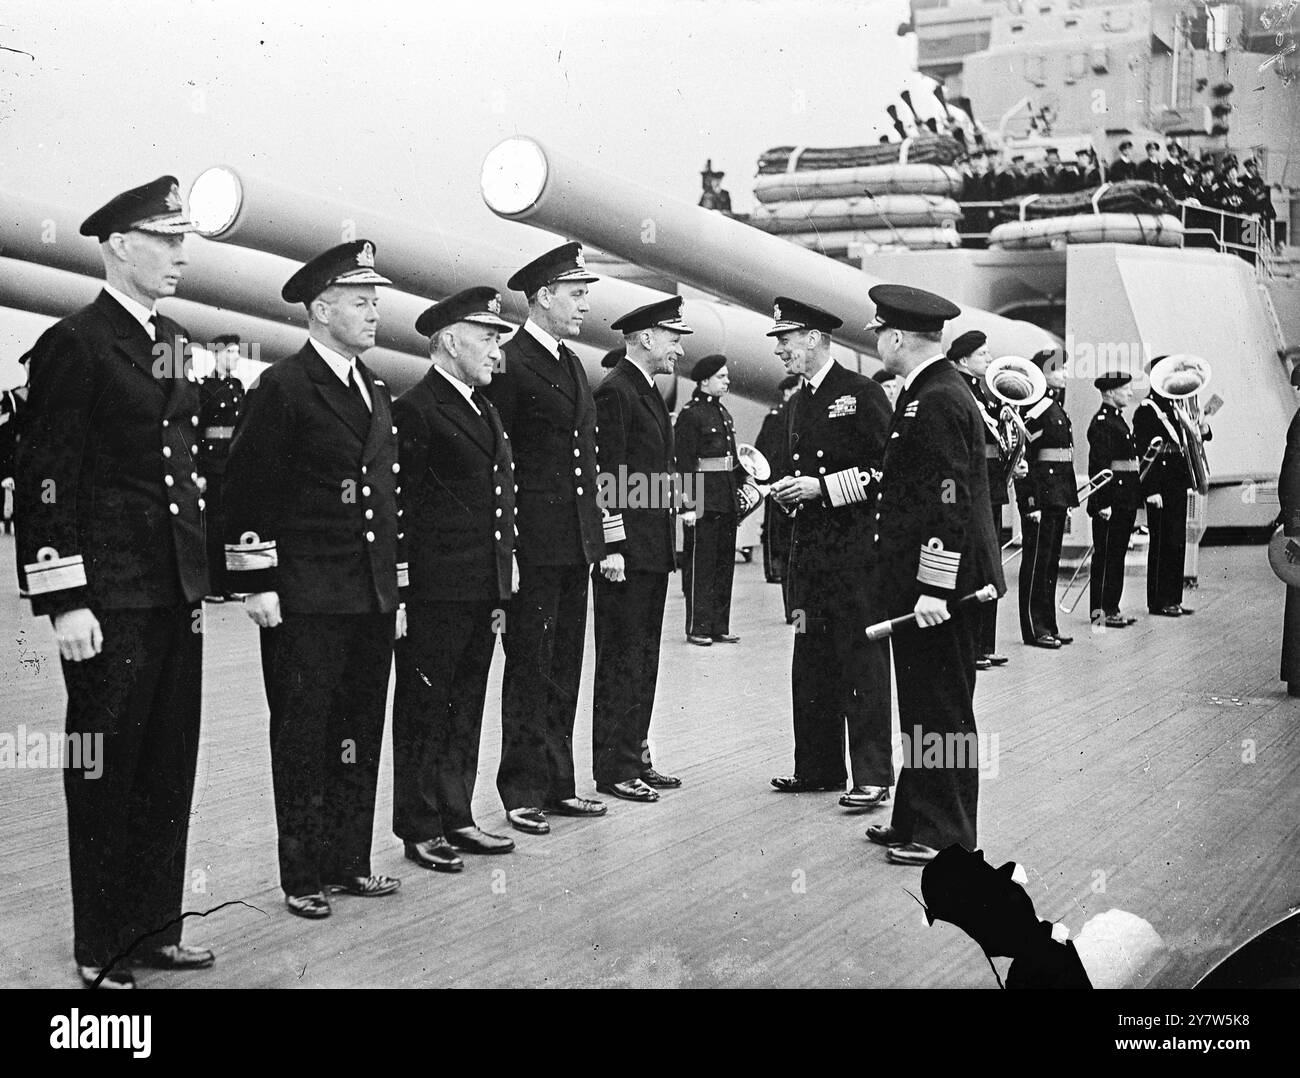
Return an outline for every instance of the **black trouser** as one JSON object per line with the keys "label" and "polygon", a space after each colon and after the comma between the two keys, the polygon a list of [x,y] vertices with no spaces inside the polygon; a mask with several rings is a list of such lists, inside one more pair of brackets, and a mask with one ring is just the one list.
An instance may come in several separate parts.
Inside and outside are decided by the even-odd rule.
{"label": "black trouser", "polygon": [[502,694],[502,750],[496,785],[506,810],[540,806],[575,797],[572,741],[585,643],[588,593],[588,568],[587,564],[558,566],[520,564],[520,588],[510,602],[503,641],[506,657]]}
{"label": "black trouser", "polygon": [[891,824],[902,839],[941,849],[955,842],[971,850],[975,849],[979,782],[978,753],[973,707],[977,626],[968,611],[957,608],[948,621],[931,628],[901,628],[893,635],[893,657],[905,761],[898,778]]}
{"label": "black trouser", "polygon": [[735,515],[708,512],[701,515],[695,524],[684,528],[684,548],[682,566],[686,612],[686,631],[687,635],[716,636],[728,634],[734,572],[737,519]]}
{"label": "black trouser", "polygon": [[1178,606],[1182,603],[1186,547],[1186,523],[1188,492],[1183,490],[1172,493],[1163,493],[1160,509],[1146,503],[1149,536],[1147,579],[1147,608],[1152,612],[1171,606]]}
{"label": "black trouser", "polygon": [[[180,942],[186,849],[200,727],[202,644],[198,607],[184,604],[169,608],[96,611],[104,639],[100,654],[86,661],[61,663],[68,697],[65,731],[79,744],[81,768],[64,767],[76,963],[103,968],[139,941],[141,951]],[[97,754],[94,765],[86,752],[88,747]]]}
{"label": "black trouser", "polygon": [[1109,521],[1098,515],[1092,515],[1093,549],[1090,571],[1090,617],[1093,622],[1119,613],[1124,586],[1125,558],[1137,511],[1130,508],[1113,508]]}
{"label": "black trouser", "polygon": [[229,588],[225,564],[223,506],[222,486],[224,479],[223,472],[210,470],[206,474],[207,484],[204,494],[205,509],[204,513],[205,537],[210,583],[209,595],[226,596]]}
{"label": "black trouser", "polygon": [[403,841],[418,842],[444,835],[445,831],[474,826],[471,805],[477,772],[482,719],[488,676],[494,649],[500,601],[408,602],[407,636],[396,642],[396,681],[393,706],[394,832]]}
{"label": "black trouser", "polygon": [[596,570],[594,574],[594,632],[596,649],[593,706],[593,774],[597,783],[610,784],[631,780],[653,765],[648,738],[655,697],[668,574],[629,570],[623,583],[610,583]]}
{"label": "black trouser", "polygon": [[1285,604],[1280,679],[1300,689],[1300,588],[1287,586]]}
{"label": "black trouser", "polygon": [[891,737],[891,700],[888,641],[868,642],[865,635],[866,618],[847,606],[826,611],[820,617],[809,616],[796,631],[791,672],[794,738],[794,776],[820,785],[842,784],[845,779],[845,733],[846,729],[853,786],[892,786],[893,780]]}
{"label": "black trouser", "polygon": [[1063,537],[1068,510],[1062,507],[1039,510],[1040,518],[1036,522],[1026,514],[1021,514],[1022,536],[1021,562],[1019,572],[1018,601],[1022,638],[1027,645],[1039,636],[1059,634],[1056,603],[1056,594]]}
{"label": "black trouser", "polygon": [[370,873],[371,837],[389,677],[393,651],[394,614],[285,614],[279,627],[261,630],[262,667],[270,712],[271,761],[279,842],[280,885],[287,895],[318,893],[323,884]]}
{"label": "black trouser", "polygon": [[769,497],[764,504],[764,518],[761,530],[765,578],[768,583],[782,583],[786,578],[792,528],[792,523],[788,513],[780,509],[775,501]]}
{"label": "black trouser", "polygon": [[998,600],[994,600],[980,603],[974,614],[977,624],[977,654],[981,656],[993,655],[996,651],[996,633],[998,606]]}

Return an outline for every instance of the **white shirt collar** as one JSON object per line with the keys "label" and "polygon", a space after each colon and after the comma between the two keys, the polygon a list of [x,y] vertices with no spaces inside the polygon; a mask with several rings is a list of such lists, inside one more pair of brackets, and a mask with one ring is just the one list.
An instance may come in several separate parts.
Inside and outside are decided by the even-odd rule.
{"label": "white shirt collar", "polygon": [[482,414],[472,398],[473,387],[467,385],[444,369],[435,364],[434,369],[445,378],[444,379],[457,389],[474,410],[477,414]]}
{"label": "white shirt collar", "polygon": [[811,392],[815,393],[825,379],[828,373],[835,364],[835,360],[831,358],[813,377],[806,379],[811,388]]}
{"label": "white shirt collar", "polygon": [[909,390],[921,372],[939,361],[946,358],[944,354],[940,353],[921,363],[909,373],[904,380],[903,387],[904,391]]}
{"label": "white shirt collar", "polygon": [[345,385],[351,385],[351,373],[354,367],[354,359],[343,355],[325,345],[313,337],[308,337],[311,343],[329,367]]}
{"label": "white shirt collar", "polygon": [[149,323],[150,318],[154,316],[155,308],[147,308],[139,302],[128,296],[110,284],[105,283],[104,288],[106,292],[140,323],[150,337],[154,337],[154,329]]}
{"label": "white shirt collar", "polygon": [[657,386],[653,376],[646,371],[638,364],[629,360],[629,365],[635,368],[642,376],[646,378],[650,385],[657,390]]}
{"label": "white shirt collar", "polygon": [[559,360],[559,349],[561,342],[552,336],[529,317],[522,326],[523,330],[527,332],[551,354],[555,359]]}

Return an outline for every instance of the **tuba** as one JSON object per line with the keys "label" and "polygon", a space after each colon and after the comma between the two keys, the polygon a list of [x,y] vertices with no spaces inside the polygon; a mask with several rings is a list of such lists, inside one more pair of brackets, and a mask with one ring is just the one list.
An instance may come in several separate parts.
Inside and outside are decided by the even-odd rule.
{"label": "tuba", "polygon": [[1208,384],[1212,374],[1210,364],[1205,359],[1191,354],[1166,355],[1151,367],[1150,378],[1152,391],[1174,402],[1174,413],[1181,429],[1182,448],[1193,487],[1200,495],[1208,494],[1210,473],[1200,428],[1202,412],[1198,397],[1199,391]]}
{"label": "tuba", "polygon": [[765,456],[752,444],[742,443],[737,445],[737,462],[734,468],[734,474],[737,481],[737,525],[761,505],[768,491],[766,484],[771,475],[771,467]]}
{"label": "tuba", "polygon": [[1035,405],[1047,392],[1046,378],[1040,368],[1030,360],[1017,356],[1004,356],[990,363],[985,374],[985,384],[994,398],[1002,403],[998,424],[998,433],[1002,467],[1001,482],[1005,484],[1011,480],[1025,455],[1029,440],[1027,430],[1018,410]]}

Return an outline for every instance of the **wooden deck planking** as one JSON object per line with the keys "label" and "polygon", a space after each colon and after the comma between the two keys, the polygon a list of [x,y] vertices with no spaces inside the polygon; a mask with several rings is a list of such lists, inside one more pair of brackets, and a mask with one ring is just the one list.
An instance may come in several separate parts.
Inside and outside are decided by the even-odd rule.
{"label": "wooden deck planking", "polygon": [[[614,802],[602,821],[555,820],[552,836],[519,839],[514,856],[470,859],[460,876],[426,873],[404,861],[390,830],[391,760],[386,746],[375,830],[375,869],[403,876],[402,894],[386,900],[338,899],[332,919],[312,925],[284,912],[277,882],[267,734],[255,630],[236,608],[208,608],[204,725],[189,859],[206,889],[188,896],[191,910],[241,900],[186,930],[220,950],[217,970],[183,976],[145,974],[145,983],[180,987],[369,985],[741,986],[993,986],[986,963],[964,936],[942,923],[931,928],[905,888],[919,895],[919,870],[890,867],[861,834],[866,824],[889,814],[843,815],[832,794],[789,797],[769,791],[766,779],[790,767],[789,672],[791,636],[758,564],[738,565],[734,626],[744,639],[737,647],[692,648],[683,643],[681,589],[670,586],[654,743],[656,763],[687,783],[651,807]],[[1148,918],[1170,946],[1148,973],[1156,984],[1189,984],[1231,948],[1300,899],[1300,867],[1290,855],[1300,834],[1300,705],[1280,694],[1276,674],[1282,596],[1257,547],[1203,550],[1201,588],[1188,596],[1199,612],[1189,620],[1146,619],[1128,630],[1090,631],[1083,613],[1061,619],[1077,642],[1058,654],[1020,646],[1013,591],[1003,603],[999,633],[1012,664],[981,675],[975,703],[980,732],[998,737],[998,773],[981,784],[980,841],[991,862],[1021,861],[1040,916],[1062,919],[1075,933],[1091,915],[1115,906]],[[69,905],[61,776],[46,770],[1,772],[0,905],[9,933],[0,948],[0,982],[35,986],[71,984]],[[49,634],[10,593],[0,598],[0,621],[13,644],[0,667],[6,728],[60,729],[64,696]],[[505,829],[493,782],[499,742],[499,651],[489,693],[475,811],[482,826]],[[580,792],[590,792],[590,645],[575,744]],[[1143,580],[1130,575],[1127,607],[1141,610]],[[1245,737],[1256,739],[1256,763],[1240,762]],[[0,540],[0,563],[12,557],[12,541]]]}

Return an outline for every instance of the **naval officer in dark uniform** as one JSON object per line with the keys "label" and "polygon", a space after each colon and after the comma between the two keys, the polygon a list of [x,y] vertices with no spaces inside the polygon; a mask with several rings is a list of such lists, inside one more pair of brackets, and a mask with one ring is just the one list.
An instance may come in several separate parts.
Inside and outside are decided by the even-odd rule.
{"label": "naval officer in dark uniform", "polygon": [[1037,353],[1032,360],[1043,370],[1049,391],[1038,401],[1023,411],[1028,440],[1025,458],[1029,474],[1015,481],[1022,539],[1018,600],[1022,638],[1025,644],[1054,650],[1074,640],[1058,631],[1056,593],[1060,558],[1067,515],[1078,503],[1073,460],[1072,426],[1057,396],[1065,390],[1065,375],[1053,349]]}
{"label": "naval officer in dark uniform", "polygon": [[1089,476],[1107,468],[1113,472],[1112,481],[1089,497],[1087,508],[1091,520],[1094,545],[1090,569],[1090,618],[1092,625],[1124,629],[1137,620],[1121,613],[1121,602],[1124,585],[1125,557],[1140,500],[1138,485],[1139,464],[1132,434],[1123,416],[1123,409],[1132,402],[1131,374],[1110,371],[1096,378],[1093,385],[1102,393],[1101,407],[1089,426]]}
{"label": "naval officer in dark uniform", "polygon": [[217,346],[216,367],[200,384],[200,443],[199,470],[205,481],[207,554],[212,587],[210,598],[220,600],[226,596],[224,546],[222,519],[223,510],[222,487],[232,438],[244,408],[246,391],[236,372],[239,355],[239,335],[227,334],[216,337],[213,343]]}
{"label": "naval officer in dark uniform", "polygon": [[398,610],[399,466],[389,392],[358,357],[374,344],[378,321],[376,286],[391,283],[376,271],[374,244],[359,240],[334,247],[302,266],[281,289],[285,302],[305,304],[310,338],[300,351],[267,368],[248,397],[246,413],[232,443],[226,474],[226,565],[231,591],[246,595],[245,608],[260,629],[263,676],[270,713],[271,761],[278,833],[280,880],[290,912],[311,919],[330,916],[329,892],[379,898],[396,892],[399,880],[370,872],[371,833],[394,637],[404,626]]}
{"label": "naval officer in dark uniform", "polygon": [[688,642],[701,646],[738,642],[739,638],[730,633],[730,616],[737,528],[737,451],[733,419],[721,400],[729,387],[729,376],[724,355],[709,355],[696,362],[690,376],[697,386],[678,416],[674,430],[678,471],[690,485],[694,501],[684,507],[683,581],[686,601],[686,633]]}
{"label": "naval officer in dark uniform", "polygon": [[[1161,449],[1147,469],[1141,484],[1150,536],[1147,567],[1147,606],[1151,614],[1167,617],[1190,615],[1195,612],[1182,604],[1185,573],[1188,493],[1193,483],[1186,455],[1196,449],[1189,444],[1176,412],[1177,404],[1152,386],[1134,413],[1133,434],[1138,454],[1143,457],[1156,437],[1164,440]],[[1202,441],[1209,441],[1213,435],[1207,422],[1202,421],[1199,428]],[[1152,364],[1165,357],[1159,355],[1152,360]]]}
{"label": "naval officer in dark uniform", "polygon": [[[955,364],[984,415],[985,431],[985,454],[988,473],[988,483],[995,527],[1000,533],[1003,509],[1009,502],[1006,454],[1009,450],[1003,443],[1000,428],[1001,405],[991,397],[987,389],[984,376],[991,359],[986,334],[973,330],[963,333],[954,339],[947,352],[947,358]],[[996,635],[998,604],[996,600],[980,604],[972,614],[978,623],[976,668],[983,669],[1006,664],[1008,659],[996,651]]]}
{"label": "naval officer in dark uniform", "polygon": [[[173,294],[185,263],[184,234],[195,230],[183,213],[176,178],[165,176],[116,197],[85,220],[79,232],[98,239],[107,283],[93,303],[48,329],[30,352],[30,391],[16,460],[17,552],[20,591],[54,626],[67,694],[66,733],[80,751],[63,773],[67,810],[76,964],[86,985],[133,988],[129,962],[174,970],[211,966],[213,952],[180,943],[186,847],[200,725],[202,647],[200,602],[208,588],[197,458],[198,386],[186,377],[187,332],[155,310],[156,300]],[[84,750],[96,751],[100,765],[94,770]]]}
{"label": "naval officer in dark uniform", "polygon": [[[965,598],[990,584],[1000,596],[1005,590],[988,487],[984,414],[941,346],[943,324],[961,311],[942,297],[906,286],[876,285],[868,294],[876,306],[877,349],[885,366],[905,379],[887,441],[878,504],[878,575],[887,617],[916,614],[916,625],[899,629],[892,637],[900,726],[908,752],[898,782],[891,824],[867,829],[870,840],[888,847],[887,859],[898,864],[926,864],[952,842],[975,850],[979,773],[973,701],[978,624]],[[937,739],[945,746],[938,767],[925,748]]]}
{"label": "naval officer in dark uniform", "polygon": [[655,699],[667,580],[675,568],[675,523],[677,492],[672,421],[653,377],[671,373],[683,353],[681,337],[694,331],[681,320],[681,297],[673,297],[633,310],[610,325],[624,335],[626,354],[594,391],[600,430],[597,453],[602,483],[600,493],[606,555],[593,575],[596,654],[593,713],[593,770],[598,790],[626,800],[644,803],[658,801],[658,790],[681,786],[681,779],[655,770],[648,737]]}
{"label": "naval officer in dark uniform", "polygon": [[[791,624],[795,618],[789,604],[787,567],[792,529],[792,521],[788,512],[770,494],[765,498],[762,540],[765,578],[768,583],[777,583],[781,585],[786,623]],[[788,375],[777,385],[782,397],[781,403],[765,416],[754,444],[768,462],[774,475],[783,474],[789,470],[783,463],[786,451],[785,412],[791,398],[803,383],[799,375]]]}
{"label": "naval officer in dark uniform", "polygon": [[497,786],[512,827],[529,834],[549,833],[548,815],[599,816],[607,810],[602,802],[576,796],[572,743],[586,633],[589,567],[605,555],[601,516],[597,503],[596,409],[582,364],[563,340],[578,333],[588,308],[587,287],[597,279],[584,265],[580,243],[566,243],[529,263],[510,278],[507,286],[525,295],[530,315],[504,348],[501,369],[483,391],[497,409],[512,445],[518,488],[516,511],[520,586],[510,605],[503,642],[506,656],[502,693],[502,746]]}
{"label": "naval officer in dark uniform", "polygon": [[874,485],[882,460],[890,415],[885,393],[876,382],[838,364],[831,357],[831,335],[842,323],[838,317],[808,303],[778,296],[774,305],[775,352],[790,374],[805,377],[805,384],[791,400],[787,414],[785,469],[772,483],[772,496],[795,513],[789,570],[792,607],[796,614],[792,675],[794,774],[772,778],[771,785],[781,792],[844,790],[846,727],[853,786],[839,802],[848,809],[870,809],[884,802],[893,783],[888,642],[866,640],[864,629],[882,616],[875,596]]}
{"label": "naval officer in dark uniform", "polygon": [[[1280,520],[1286,536],[1300,539],[1300,409],[1298,409],[1288,428],[1286,444],[1278,481],[1278,493],[1280,508]],[[1287,587],[1286,594],[1280,677],[1287,685],[1289,696],[1300,696],[1300,587]],[[1290,379],[1293,389],[1300,390],[1300,362],[1292,370]]]}
{"label": "naval officer in dark uniform", "polygon": [[407,858],[435,871],[458,871],[464,866],[456,851],[497,855],[514,849],[514,840],[478,829],[471,812],[486,688],[495,642],[518,571],[513,559],[515,488],[510,444],[494,407],[482,393],[501,357],[498,338],[514,328],[500,316],[501,299],[493,287],[469,288],[425,310],[416,321],[416,330],[429,338],[433,366],[425,377],[393,403],[403,481],[401,551],[409,572],[398,580],[407,609],[407,635],[396,643],[396,683],[393,708],[394,832],[404,843]]}

